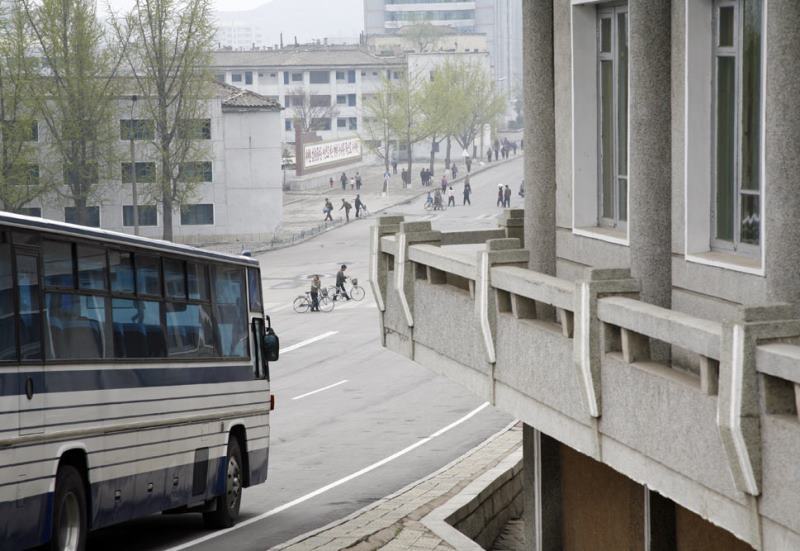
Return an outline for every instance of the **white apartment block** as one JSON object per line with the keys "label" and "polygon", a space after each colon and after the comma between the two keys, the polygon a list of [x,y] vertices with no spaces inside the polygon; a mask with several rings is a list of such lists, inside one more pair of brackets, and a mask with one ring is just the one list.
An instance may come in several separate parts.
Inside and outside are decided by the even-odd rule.
{"label": "white apartment block", "polygon": [[[198,157],[189,168],[202,176],[192,197],[174,211],[173,218],[174,240],[194,244],[268,239],[282,220],[282,193],[280,104],[268,98],[229,86],[215,84],[215,93],[208,103],[207,118],[197,120],[196,131]],[[158,169],[153,141],[154,123],[142,113],[142,101],[132,102],[130,95],[119,99],[119,138],[120,166],[113,169],[114,177],[110,182],[99,182],[97,195],[89,204],[89,225],[115,231],[134,233],[134,226],[129,129],[134,128],[134,150],[137,175],[139,235],[159,239],[163,233],[163,212],[152,200],[154,174]],[[63,191],[48,195],[28,204],[23,213],[61,221],[76,222],[76,209]],[[47,163],[53,158],[48,146],[52,139],[44,123],[39,121],[35,139],[40,144],[35,172],[37,178],[59,173]]]}

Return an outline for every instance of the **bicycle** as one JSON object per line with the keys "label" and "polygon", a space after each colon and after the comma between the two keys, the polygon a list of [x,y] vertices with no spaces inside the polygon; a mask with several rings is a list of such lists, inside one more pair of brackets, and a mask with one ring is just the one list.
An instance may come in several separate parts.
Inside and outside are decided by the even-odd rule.
{"label": "bicycle", "polygon": [[[361,301],[366,295],[364,288],[358,285],[358,278],[350,278],[351,286],[348,293],[347,293],[350,298],[356,301]],[[342,292],[335,286],[330,286],[327,290],[329,296],[332,296],[334,301],[338,300]]]}
{"label": "bicycle", "polygon": [[[306,291],[304,295],[301,295],[295,298],[293,302],[293,308],[296,313],[305,313],[310,311],[313,303],[310,291]],[[318,294],[319,310],[325,312],[329,312],[333,310],[335,305],[334,300],[329,296],[328,289],[322,288]]]}

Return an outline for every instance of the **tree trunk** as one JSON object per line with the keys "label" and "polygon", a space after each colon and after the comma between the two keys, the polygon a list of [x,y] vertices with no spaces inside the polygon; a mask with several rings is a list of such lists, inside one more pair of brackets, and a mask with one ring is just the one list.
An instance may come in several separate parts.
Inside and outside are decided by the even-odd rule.
{"label": "tree trunk", "polygon": [[81,196],[81,197],[74,197],[74,203],[76,211],[76,220],[77,224],[86,226],[88,223],[88,212],[85,198]]}
{"label": "tree trunk", "polygon": [[162,195],[163,219],[163,234],[162,236],[165,241],[173,241],[173,206],[171,194],[168,188],[164,188]]}
{"label": "tree trunk", "polygon": [[430,155],[429,171],[433,174],[434,169],[435,157],[435,148],[438,142],[432,141]]}
{"label": "tree trunk", "polygon": [[451,157],[451,137],[449,136],[447,137],[446,154],[445,165],[446,169],[450,169]]}

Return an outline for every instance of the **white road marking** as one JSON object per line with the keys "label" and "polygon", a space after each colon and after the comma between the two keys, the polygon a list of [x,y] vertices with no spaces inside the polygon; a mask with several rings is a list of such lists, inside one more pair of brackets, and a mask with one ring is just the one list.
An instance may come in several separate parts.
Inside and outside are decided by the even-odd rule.
{"label": "white road marking", "polygon": [[348,380],[343,380],[336,383],[318,389],[292,398],[292,400],[298,400],[330,389],[339,386],[348,382]]}
{"label": "white road marking", "polygon": [[305,340],[280,350],[280,353],[283,354],[290,352],[308,345],[319,341],[338,333],[338,331],[330,331],[319,335]]}
{"label": "white road marking", "polygon": [[362,476],[430,442],[467,421],[490,405],[487,401],[461,418],[428,436],[401,450],[377,462],[347,476],[268,511],[239,523],[230,528],[217,531],[202,537],[168,549],[165,551],[181,551],[217,538],[235,530],[245,527],[280,513],[295,506],[303,503],[335,488]]}

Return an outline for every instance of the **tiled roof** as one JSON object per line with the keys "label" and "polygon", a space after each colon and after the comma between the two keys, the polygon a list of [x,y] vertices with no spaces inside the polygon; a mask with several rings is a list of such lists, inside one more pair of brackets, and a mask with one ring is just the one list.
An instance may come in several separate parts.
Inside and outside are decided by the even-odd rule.
{"label": "tiled roof", "polygon": [[216,82],[218,91],[218,95],[222,100],[222,104],[223,108],[237,108],[267,110],[281,110],[282,106],[279,102],[273,99],[248,90],[244,90],[224,83]]}
{"label": "tiled roof", "polygon": [[218,51],[213,53],[212,67],[226,68],[241,67],[291,67],[306,68],[313,67],[336,68],[347,68],[368,66],[372,67],[404,65],[405,61],[399,57],[382,57],[376,56],[363,49],[326,48],[285,48],[280,50],[254,51]]}

